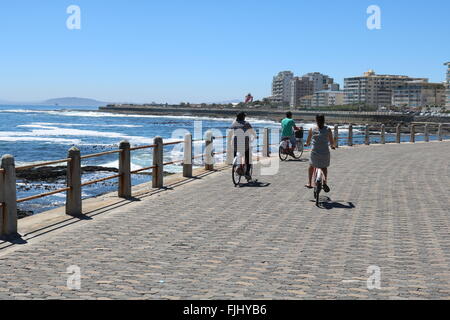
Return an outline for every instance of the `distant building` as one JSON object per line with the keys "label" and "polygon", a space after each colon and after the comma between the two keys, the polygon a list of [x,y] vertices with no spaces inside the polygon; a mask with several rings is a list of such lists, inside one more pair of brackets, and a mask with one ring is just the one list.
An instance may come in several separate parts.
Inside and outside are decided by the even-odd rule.
{"label": "distant building", "polygon": [[344,104],[348,105],[361,104],[378,108],[391,106],[392,100],[392,91],[394,87],[398,87],[410,81],[422,81],[426,82],[429,80],[425,78],[413,78],[401,75],[377,75],[372,69],[367,72],[365,72],[363,76],[357,77],[353,77],[344,79]]}
{"label": "distant building", "polygon": [[397,107],[416,108],[420,108],[426,106],[445,106],[445,85],[441,83],[430,83],[426,81],[410,81],[398,86],[394,87],[392,93],[392,105]]}
{"label": "distant building", "polygon": [[447,71],[446,80],[446,101],[445,105],[447,109],[450,109],[450,62],[448,62],[444,64],[448,67]]}
{"label": "distant building", "polygon": [[313,95],[309,95],[301,98],[299,102],[299,106],[303,108],[311,108],[312,106]]}
{"label": "distant building", "polygon": [[342,91],[324,90],[316,92],[315,92],[312,99],[312,104],[311,102],[312,107],[321,107],[334,106],[343,105],[344,103],[344,92]]}
{"label": "distant building", "polygon": [[290,103],[291,97],[291,81],[294,77],[294,74],[290,71],[282,71],[277,75],[273,77],[272,86],[272,95],[270,99],[273,103],[277,103],[284,104]]}
{"label": "distant building", "polygon": [[294,77],[291,81],[291,87],[290,106],[293,107],[301,106],[300,99],[306,96],[311,96],[314,92],[314,82],[307,77]]}
{"label": "distant building", "polygon": [[325,90],[339,90],[339,86],[338,84],[334,84],[334,79],[330,77],[327,75],[322,74],[318,72],[314,72],[312,73],[308,73],[303,76],[309,78],[312,82],[313,80],[313,91],[315,92]]}

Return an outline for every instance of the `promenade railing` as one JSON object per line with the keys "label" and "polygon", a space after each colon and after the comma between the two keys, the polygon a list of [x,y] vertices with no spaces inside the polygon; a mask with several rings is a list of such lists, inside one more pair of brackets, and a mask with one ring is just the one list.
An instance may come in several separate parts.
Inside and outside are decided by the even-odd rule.
{"label": "promenade railing", "polygon": [[[152,169],[152,188],[162,188],[164,184],[164,166],[179,164],[183,165],[183,177],[189,178],[193,177],[193,168],[195,160],[201,158],[206,171],[214,171],[215,155],[226,154],[225,164],[231,164],[233,160],[233,151],[231,147],[232,133],[229,129],[227,136],[220,136],[214,137],[211,131],[206,132],[205,139],[193,140],[190,133],[186,134],[184,140],[164,143],[163,138],[159,137],[154,138],[153,144],[141,146],[132,147],[128,141],[121,141],[119,149],[110,151],[92,154],[82,156],[80,150],[75,147],[69,148],[67,158],[59,160],[36,163],[29,165],[16,167],[14,157],[10,155],[3,156],[1,160],[0,175],[0,236],[12,236],[17,234],[18,224],[17,204],[26,202],[66,192],[65,213],[71,216],[82,216],[82,188],[91,185],[114,179],[118,180],[118,197],[128,199],[132,198],[132,175],[141,173]],[[44,193],[23,198],[17,199],[17,185],[16,172],[42,167],[49,166],[56,164],[66,164],[66,187]],[[82,168],[81,161],[118,153],[119,165],[117,174],[85,182],[82,182]],[[135,151],[153,149],[153,165],[131,171],[131,153]],[[164,148],[169,146],[183,144],[183,159],[164,162]],[[227,147],[225,151],[215,152],[213,141],[217,139],[226,139]],[[194,155],[193,145],[195,142],[204,143],[201,154]],[[266,148],[263,152],[266,157],[270,155],[268,143],[261,145],[257,144],[257,154],[260,147]],[[265,129],[264,134],[264,141],[268,141],[269,130]]]}
{"label": "promenade railing", "polygon": [[[193,140],[190,133],[186,134],[184,140],[164,143],[162,137],[156,137],[151,145],[131,147],[129,141],[122,141],[116,150],[86,155],[82,156],[79,149],[75,147],[70,148],[66,159],[44,162],[23,166],[15,167],[14,157],[10,155],[3,156],[1,160],[0,173],[0,236],[9,236],[17,234],[18,215],[17,210],[17,204],[39,199],[60,193],[66,192],[65,213],[71,216],[82,216],[82,188],[91,185],[97,184],[105,181],[117,179],[118,183],[118,197],[128,199],[132,197],[132,175],[152,170],[152,188],[162,188],[164,184],[164,166],[179,164],[183,165],[183,177],[189,178],[193,176],[193,161],[201,158],[205,168],[208,171],[214,170],[215,155],[226,154],[224,162],[228,165],[232,164],[234,156],[232,140],[233,132],[229,130],[226,136],[214,137],[211,131],[206,132],[205,139]],[[450,123],[412,123],[408,125],[398,125],[394,127],[388,127],[384,125],[374,125],[358,126],[358,133],[354,134],[354,125],[350,124],[344,128],[349,131],[346,136],[340,135],[340,125],[333,126],[333,134],[337,147],[344,144],[351,146],[360,141],[366,145],[377,143],[385,144],[391,142],[397,143],[406,142],[416,142],[417,134],[423,133],[425,143],[430,141],[431,134],[436,135],[436,140],[440,141],[444,140],[444,128],[449,131]],[[66,187],[49,192],[18,199],[17,198],[16,172],[63,163],[67,164],[66,181]],[[82,170],[81,161],[105,156],[118,153],[119,165],[117,174],[94,180],[82,182]],[[153,165],[131,171],[131,153],[135,151],[152,149],[153,155]],[[273,148],[279,146],[279,142],[271,144],[271,129],[264,128],[262,143],[256,143],[256,151],[258,161],[262,150],[262,157],[269,157]],[[164,147],[183,143],[183,155],[182,159],[164,162]],[[226,151],[214,152],[214,139],[226,139]],[[193,154],[193,142],[204,142],[204,150],[198,155]],[[395,137],[393,142],[387,139],[388,134]],[[403,139],[405,135],[409,135],[409,140]]]}

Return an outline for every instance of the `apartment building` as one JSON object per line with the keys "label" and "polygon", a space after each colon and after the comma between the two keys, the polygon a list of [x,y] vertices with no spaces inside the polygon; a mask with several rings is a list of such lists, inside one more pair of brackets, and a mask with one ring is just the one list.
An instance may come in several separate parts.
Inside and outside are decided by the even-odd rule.
{"label": "apartment building", "polygon": [[294,77],[291,81],[291,87],[290,106],[292,107],[296,107],[301,105],[300,102],[301,98],[312,95],[314,92],[314,82],[307,77]]}
{"label": "apartment building", "polygon": [[401,75],[377,75],[372,69],[367,72],[365,72],[363,76],[347,78],[344,79],[344,104],[348,105],[359,104],[363,104],[367,106],[379,107],[387,107],[391,106],[392,100],[392,91],[394,87],[398,87],[410,81],[419,81],[428,82],[428,79],[424,78],[413,78]]}
{"label": "apartment building", "polygon": [[299,106],[302,108],[310,108],[312,107],[313,95],[307,95],[309,96],[305,96],[301,98],[300,98],[299,102]]}
{"label": "apartment building", "polygon": [[334,83],[334,79],[330,77],[327,75],[322,74],[318,72],[311,72],[313,73],[308,73],[302,76],[311,80],[313,83],[314,88],[313,89],[314,92],[325,90],[332,90],[336,91],[339,90],[339,85]]}
{"label": "apartment building", "polygon": [[291,81],[294,77],[294,74],[290,71],[282,71],[273,77],[272,86],[272,95],[269,99],[274,103],[278,103],[282,104],[286,103],[290,103],[291,99]]}
{"label": "apartment building", "polygon": [[398,107],[415,108],[419,108],[427,106],[445,106],[445,85],[441,83],[431,83],[427,81],[410,81],[398,86],[394,87],[392,91],[392,105]]}
{"label": "apartment building", "polygon": [[312,104],[311,102],[312,107],[323,107],[332,106],[343,105],[344,103],[344,92],[342,91],[324,90],[316,92],[315,92],[312,98]]}
{"label": "apartment building", "polygon": [[446,101],[445,105],[447,109],[450,109],[450,62],[448,62],[443,65],[446,65],[448,69],[447,68],[446,81]]}

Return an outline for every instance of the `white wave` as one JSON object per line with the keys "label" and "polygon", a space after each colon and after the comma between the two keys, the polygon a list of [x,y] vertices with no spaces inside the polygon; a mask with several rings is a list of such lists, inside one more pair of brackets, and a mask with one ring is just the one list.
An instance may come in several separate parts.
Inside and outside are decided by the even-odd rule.
{"label": "white wave", "polygon": [[[132,114],[111,113],[107,112],[88,111],[50,110],[42,110],[20,109],[10,109],[6,110],[0,110],[0,113],[39,113],[62,116],[75,117],[87,117],[102,118],[106,117],[113,118],[167,118],[176,119],[197,120],[222,121],[231,122],[233,117],[222,117],[222,118],[203,116],[187,116],[165,115]],[[271,124],[278,124],[277,122],[269,120],[264,120],[252,118],[248,118],[249,122],[264,124],[264,123]]]}
{"label": "white wave", "polygon": [[[101,164],[100,166],[108,168],[119,168],[119,164],[118,160],[114,160],[116,161],[112,161]],[[143,168],[143,166],[141,166],[132,162],[130,168],[131,166],[131,171],[137,170]]]}
{"label": "white wave", "polygon": [[21,136],[16,136],[18,135],[11,136],[3,135],[2,136],[3,132],[0,132],[0,141],[13,142],[42,142],[55,143],[62,144],[75,145],[80,144],[81,141],[78,139],[71,139],[57,138],[43,137]]}
{"label": "white wave", "polygon": [[78,123],[54,123],[38,122],[34,122],[36,123],[32,123],[29,125],[21,125],[17,127],[28,127],[40,125],[45,126],[62,126],[75,127],[79,126],[100,127],[114,127],[133,128],[139,128],[144,126],[142,125],[135,125],[115,124],[106,125],[104,124],[96,124],[88,123],[84,124]]}
{"label": "white wave", "polygon": [[[20,127],[33,129],[33,130],[24,132],[4,131],[0,131],[0,139],[3,138],[13,137],[25,139],[28,137],[46,137],[58,136],[56,137],[64,136],[87,137],[101,137],[129,141],[132,145],[148,144],[152,144],[155,137],[131,136],[121,133],[106,131],[86,130],[70,128],[64,128],[40,125],[38,124],[30,124],[28,125],[21,125]],[[163,140],[165,143],[179,141],[181,140],[168,138]],[[60,142],[69,142],[69,140],[61,138]],[[82,142],[78,139],[77,140],[71,140],[77,142],[72,144],[78,144]],[[8,142],[12,140],[4,140]],[[39,139],[34,141],[40,141]]]}

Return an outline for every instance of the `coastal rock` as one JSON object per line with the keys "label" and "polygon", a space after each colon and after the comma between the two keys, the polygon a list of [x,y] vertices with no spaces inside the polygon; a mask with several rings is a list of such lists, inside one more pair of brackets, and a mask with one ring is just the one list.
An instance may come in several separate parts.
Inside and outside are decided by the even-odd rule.
{"label": "coastal rock", "polygon": [[22,219],[26,217],[28,217],[34,215],[34,212],[33,211],[29,211],[18,209],[17,208],[17,213],[18,219]]}
{"label": "coastal rock", "polygon": [[[26,181],[43,181],[52,182],[58,179],[66,178],[67,167],[63,166],[57,166],[51,167],[47,166],[45,167],[41,167],[29,169],[25,170],[17,171],[16,175],[18,179],[23,179]],[[82,168],[82,173],[101,172],[112,172],[117,173],[119,169],[99,166],[86,166]]]}

